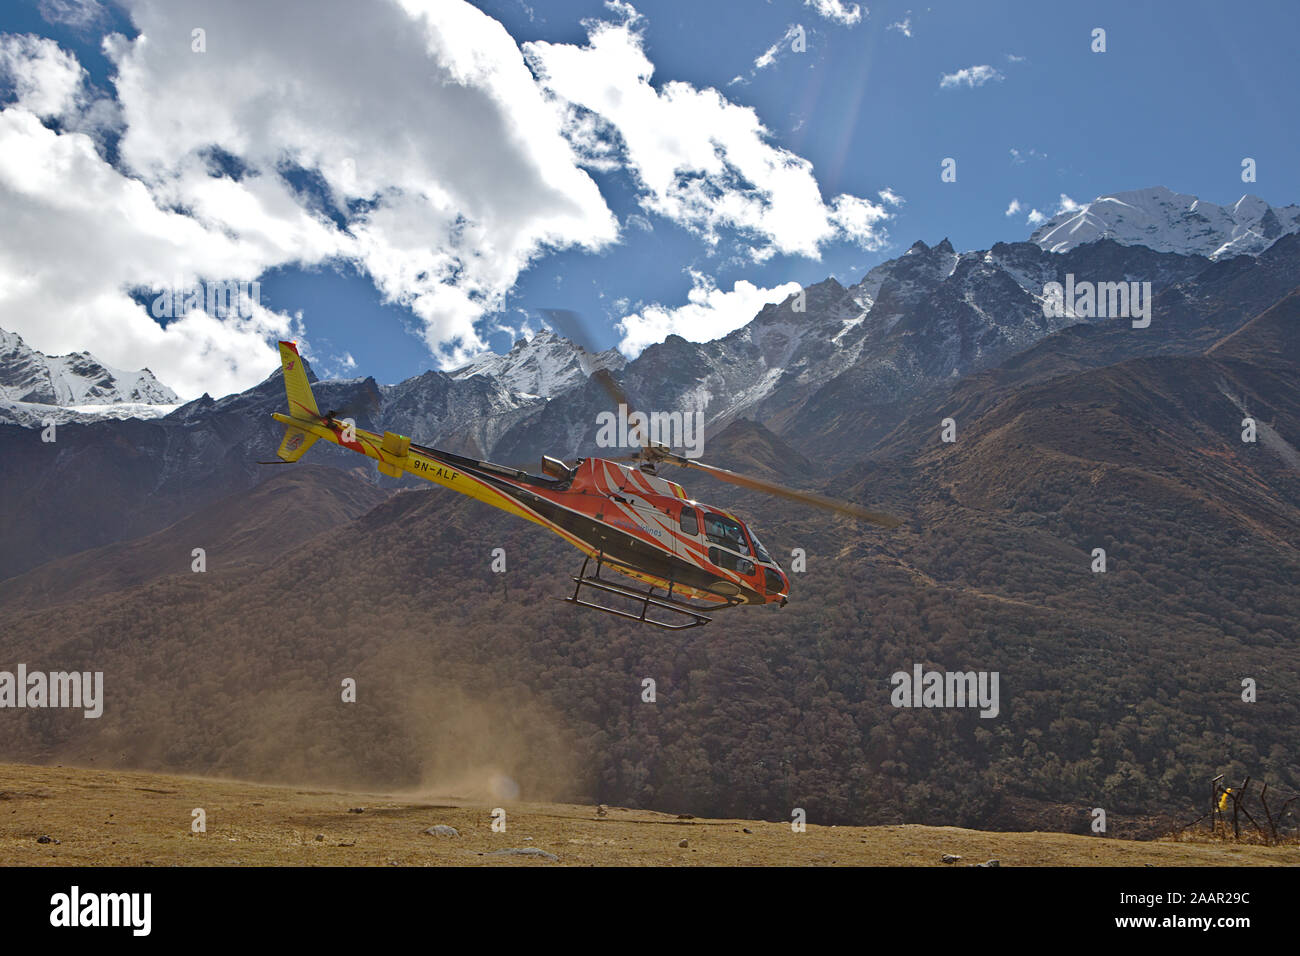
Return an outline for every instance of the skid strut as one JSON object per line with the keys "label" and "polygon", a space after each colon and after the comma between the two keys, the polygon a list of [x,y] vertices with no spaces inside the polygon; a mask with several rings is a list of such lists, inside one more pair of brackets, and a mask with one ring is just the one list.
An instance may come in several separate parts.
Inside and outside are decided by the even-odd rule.
{"label": "skid strut", "polygon": [[[670,582],[666,595],[662,597],[654,595],[655,588],[651,586],[644,590],[601,578],[599,574],[603,561],[603,552],[597,556],[596,570],[593,575],[586,574],[591,557],[586,558],[579,575],[573,578],[575,589],[572,597],[563,598],[564,602],[600,611],[616,616],[668,630],[679,630],[702,626],[711,622],[712,618],[701,611],[714,609],[704,608],[673,597],[674,582]],[[641,603],[639,614],[583,599],[582,592],[585,587],[626,598]],[[661,609],[688,619],[688,623],[670,623],[647,617],[651,608]]]}

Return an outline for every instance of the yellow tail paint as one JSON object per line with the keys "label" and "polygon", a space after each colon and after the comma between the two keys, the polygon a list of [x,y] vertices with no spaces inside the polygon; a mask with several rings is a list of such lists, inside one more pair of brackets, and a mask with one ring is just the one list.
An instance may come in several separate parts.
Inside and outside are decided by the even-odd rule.
{"label": "yellow tail paint", "polygon": [[281,341],[279,345],[283,374],[288,402],[289,415],[294,418],[312,422],[319,422],[320,414],[308,380],[303,362],[294,343]]}

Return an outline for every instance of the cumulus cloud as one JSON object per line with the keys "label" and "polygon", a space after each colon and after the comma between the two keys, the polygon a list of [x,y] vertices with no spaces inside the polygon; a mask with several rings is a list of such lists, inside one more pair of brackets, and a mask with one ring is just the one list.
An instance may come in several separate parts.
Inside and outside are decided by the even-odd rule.
{"label": "cumulus cloud", "polygon": [[752,108],[735,105],[714,89],[697,89],[687,82],[667,82],[657,89],[650,82],[655,68],[645,55],[641,36],[625,24],[588,23],[589,43],[586,47],[540,42],[525,44],[525,51],[540,81],[564,104],[577,106],[602,116],[616,135],[626,166],[637,180],[642,208],[693,230],[711,244],[717,244],[721,230],[730,229],[756,240],[750,256],[760,262],[779,252],[817,258],[824,243],[843,238],[873,250],[884,243],[879,224],[889,215],[881,205],[845,194],[824,202],[810,162],[769,142],[769,134]]}
{"label": "cumulus cloud", "polygon": [[656,304],[644,307],[639,312],[623,317],[618,326],[623,336],[617,347],[626,357],[633,358],[648,346],[661,341],[669,334],[676,334],[691,341],[704,342],[718,338],[748,323],[767,304],[780,302],[799,291],[798,282],[789,282],[773,288],[760,288],[745,280],[734,282],[731,292],[718,289],[712,278],[697,271],[691,271],[693,286],[684,305],[674,308]]}
{"label": "cumulus cloud", "polygon": [[965,68],[950,74],[942,74],[939,86],[943,89],[952,89],[964,86],[971,88],[981,86],[990,81],[1001,81],[1004,77],[999,71],[988,65],[977,65]]}
{"label": "cumulus cloud", "polygon": [[86,133],[101,147],[122,125],[117,103],[90,86],[87,73],[73,55],[59,47],[54,40],[32,35],[0,35],[0,87],[9,87],[9,108],[27,112],[44,120],[57,122],[60,131]]}
{"label": "cumulus cloud", "polygon": [[1036,226],[1041,224],[1046,221],[1048,217],[1036,208],[1033,208],[1029,213],[1026,220],[1028,225]]}
{"label": "cumulus cloud", "polygon": [[805,0],[804,5],[814,8],[819,15],[846,26],[857,25],[868,11],[857,3],[840,0]]}
{"label": "cumulus cloud", "polygon": [[85,97],[84,88],[85,72],[73,55],[63,50],[52,40],[31,35],[2,34],[0,38],[0,79],[12,87],[15,107],[43,118],[59,118],[71,113]]}
{"label": "cumulus cloud", "polygon": [[[6,37],[0,58],[17,94],[0,117],[0,322],[46,351],[91,348],[112,365],[149,367],[182,395],[221,394],[253,384],[275,366],[269,339],[291,332],[291,319],[258,309],[252,317],[217,318],[194,312],[161,328],[130,293],[203,278],[252,279],[277,266],[350,259],[365,270],[386,299],[408,306],[422,322],[424,339],[446,367],[485,347],[474,325],[495,309],[534,257],[564,246],[597,250],[618,237],[618,224],[582,164],[601,165],[600,153],[578,155],[583,116],[566,113],[537,87],[516,44],[500,24],[461,0],[409,0],[367,9],[341,0],[318,3],[309,24],[251,0],[221,4],[178,0],[127,7],[139,36],[107,38],[122,126],[119,163],[109,166],[89,135],[39,120],[76,114],[85,96],[82,67],[51,41]],[[204,24],[208,52],[191,50],[192,25]],[[215,150],[240,172],[212,171]]]}
{"label": "cumulus cloud", "polygon": [[265,262],[256,241],[235,238],[183,214],[160,208],[143,184],[120,174],[103,160],[87,134],[52,132],[30,112],[13,107],[0,112],[0,231],[0,326],[19,333],[33,346],[54,354],[87,349],[112,366],[148,367],[183,396],[192,397],[205,390],[220,395],[252,385],[275,366],[266,339],[291,335],[291,321],[255,305],[252,316],[213,317],[198,309],[162,327],[130,295],[131,289],[165,289],[206,276],[256,278]]}
{"label": "cumulus cloud", "polygon": [[888,205],[897,206],[901,206],[905,201],[902,197],[893,191],[891,187],[886,187],[878,192],[879,198]]}
{"label": "cumulus cloud", "polygon": [[907,10],[907,15],[904,19],[889,24],[887,29],[896,30],[908,38],[912,38],[912,26],[910,16],[911,11]]}
{"label": "cumulus cloud", "polygon": [[[628,0],[608,0],[618,23],[588,23],[587,46],[535,43],[522,50],[499,23],[463,0],[399,0],[363,8],[345,0],[319,0],[307,21],[253,0],[211,4],[203,0],[126,0],[135,35],[105,37],[113,96],[92,88],[77,58],[47,38],[0,36],[0,69],[6,76],[0,124],[0,324],[50,354],[88,348],[115,367],[148,367],[183,397],[224,394],[253,385],[276,366],[275,337],[303,337],[302,319],[255,306],[249,315],[212,316],[198,309],[163,324],[148,312],[149,294],[202,280],[253,281],[273,269],[348,262],[364,272],[385,299],[410,308],[437,363],[452,368],[485,349],[491,322],[521,274],[535,259],[561,249],[597,251],[619,240],[619,226],[589,172],[625,170],[634,178],[641,207],[625,227],[645,230],[660,215],[717,244],[723,233],[752,239],[757,262],[779,253],[817,257],[827,242],[848,240],[870,250],[882,246],[886,205],[851,195],[823,197],[808,161],[775,145],[754,111],[680,81],[656,88],[636,25],[643,20]],[[701,280],[680,310],[653,306],[628,319],[628,342],[690,314],[718,329],[770,292],[742,283],[723,293]],[[103,14],[96,3],[45,0],[47,18],[86,24]],[[194,25],[206,30],[206,52],[191,48]]]}
{"label": "cumulus cloud", "polygon": [[1007,208],[1004,214],[1005,216],[1010,217],[1019,213],[1022,207],[1021,204],[1017,198],[1013,198]]}
{"label": "cumulus cloud", "polygon": [[[360,200],[372,205],[349,222],[354,254],[387,298],[408,307],[423,321],[425,339],[449,366],[484,348],[473,325],[486,312],[498,310],[522,269],[545,248],[575,245],[594,250],[617,238],[617,223],[560,130],[566,120],[537,88],[512,38],[500,24],[465,2],[417,0],[365,11],[344,0],[317,4],[310,36],[299,21],[252,2],[238,11],[189,0],[166,5],[162,22],[116,52],[121,96],[129,126],[122,142],[122,157],[148,179],[185,197],[200,186],[191,158],[215,141],[270,179],[285,162],[317,172],[339,208]],[[207,23],[209,54],[193,55],[187,45],[165,41],[200,21]],[[238,55],[221,54],[221,36],[240,36]],[[206,103],[202,123],[185,122],[195,102]]]}
{"label": "cumulus cloud", "polygon": [[[0,113],[0,265],[0,326],[19,333],[33,346],[53,354],[89,349],[108,364],[124,367],[148,366],[180,393],[191,397],[206,389],[222,394],[251,384],[267,374],[264,362],[251,382],[245,364],[249,356],[266,352],[266,337],[291,334],[291,322],[254,304],[250,315],[234,315],[223,321],[196,310],[162,328],[129,293],[142,287],[161,289],[194,282],[200,275],[253,278],[261,271],[255,246],[159,205],[141,182],[122,175],[101,157],[95,138],[77,127],[117,114],[101,109],[85,85],[85,73],[72,55],[47,38],[0,36],[0,67],[7,76],[15,97]],[[41,120],[59,120],[61,133],[46,126]]]}

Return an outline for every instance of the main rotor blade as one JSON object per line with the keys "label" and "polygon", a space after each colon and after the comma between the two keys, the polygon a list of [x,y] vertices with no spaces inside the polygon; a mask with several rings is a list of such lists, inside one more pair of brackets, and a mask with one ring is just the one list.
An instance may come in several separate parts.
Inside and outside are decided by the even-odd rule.
{"label": "main rotor blade", "polygon": [[[552,328],[585,350],[589,358],[598,354],[595,347],[595,340],[588,322],[580,313],[570,309],[556,309],[544,308],[538,310]],[[621,404],[630,418],[633,407],[625,392],[606,368],[602,367],[589,373],[589,377],[597,381],[604,389],[612,401],[616,410]],[[639,446],[644,446],[646,438],[638,427],[633,433],[635,443]],[[583,372],[587,372],[588,362],[582,362]]]}
{"label": "main rotor blade", "polygon": [[778,483],[740,474],[731,470],[707,464],[673,454],[662,456],[667,460],[680,466],[704,471],[723,481],[803,503],[829,511],[850,516],[862,521],[889,528],[897,527],[902,523],[900,519],[883,513],[870,510],[856,504],[839,500],[813,492],[797,490]]}
{"label": "main rotor blade", "polygon": [[[614,403],[616,408],[622,408],[630,419],[634,410],[625,392],[609,371],[604,368],[599,368],[590,377],[601,385]],[[639,425],[630,431],[629,440],[639,447],[645,447],[645,438]]]}
{"label": "main rotor blade", "polygon": [[540,308],[538,310],[550,326],[559,334],[585,349],[588,353],[595,354],[594,337],[588,322],[581,313],[571,309]]}

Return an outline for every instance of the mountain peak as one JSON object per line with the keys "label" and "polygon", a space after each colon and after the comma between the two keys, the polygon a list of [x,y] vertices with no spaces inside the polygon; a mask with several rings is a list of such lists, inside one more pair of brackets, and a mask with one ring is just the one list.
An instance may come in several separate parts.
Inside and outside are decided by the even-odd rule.
{"label": "mountain peak", "polygon": [[181,400],[147,369],[129,371],[107,366],[86,350],[57,356],[48,355],[27,345],[19,334],[0,329],[0,400],[53,407],[82,406],[108,406],[128,404],[173,406]]}
{"label": "mountain peak", "polygon": [[1143,245],[1156,251],[1205,256],[1214,259],[1261,252],[1282,234],[1300,231],[1300,206],[1274,207],[1255,195],[1245,195],[1230,205],[1220,206],[1191,195],[1178,193],[1162,185],[1104,195],[1086,204],[1062,211],[1036,229],[1029,239],[1047,251],[1061,253],[1090,242],[1108,238],[1124,245]]}
{"label": "mountain peak", "polygon": [[626,360],[614,349],[592,355],[580,345],[549,329],[543,327],[530,338],[518,338],[507,354],[486,353],[470,363],[448,373],[454,380],[465,380],[478,374],[497,379],[506,389],[523,396],[550,398],[580,383],[598,368],[621,369]]}

